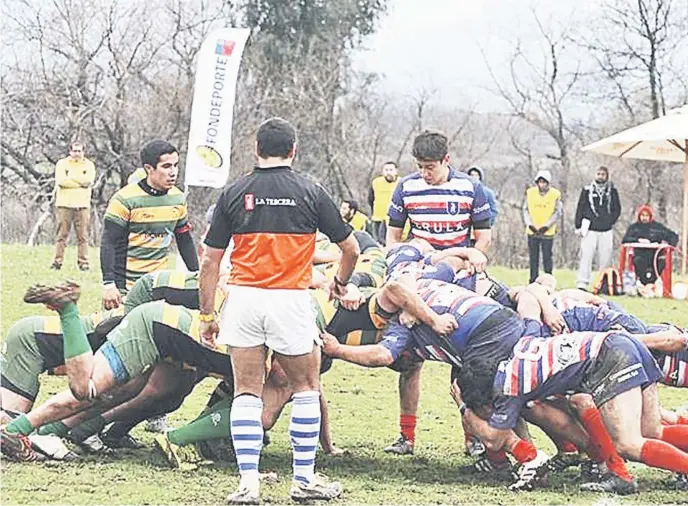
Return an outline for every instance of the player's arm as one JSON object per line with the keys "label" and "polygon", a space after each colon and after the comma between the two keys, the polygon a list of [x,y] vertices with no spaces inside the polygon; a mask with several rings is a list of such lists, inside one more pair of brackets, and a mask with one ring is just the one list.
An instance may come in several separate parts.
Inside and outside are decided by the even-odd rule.
{"label": "player's arm", "polygon": [[648,349],[668,353],[674,353],[686,350],[688,349],[688,335],[679,333],[677,330],[670,330],[651,334],[642,334],[632,336],[642,342]]}
{"label": "player's arm", "polygon": [[105,309],[113,309],[122,305],[122,298],[115,282],[115,274],[116,252],[126,250],[127,245],[130,214],[129,209],[115,195],[110,201],[103,220],[103,233],[101,237],[100,254],[101,273],[103,282],[102,304]]}
{"label": "player's arm", "polygon": [[329,356],[367,367],[382,367],[390,365],[399,358],[411,340],[411,330],[397,322],[389,325],[382,340],[378,344],[355,346],[342,344],[333,336],[325,331],[321,336],[323,341],[323,352]]}
{"label": "player's arm", "polygon": [[416,291],[409,286],[410,282],[406,281],[403,277],[398,280],[387,283],[380,291],[377,302],[382,310],[392,314],[400,312],[407,312],[417,320],[431,327],[437,333],[441,335],[446,335],[456,330],[458,325],[454,316],[448,313],[441,315],[437,314],[420,296]]}
{"label": "player's arm", "polygon": [[335,337],[327,333],[322,333],[321,337],[323,341],[323,352],[331,357],[336,358],[352,363],[366,367],[383,367],[391,365],[395,359],[391,351],[387,348],[379,344],[357,346],[347,345],[339,343]]}
{"label": "player's arm", "polygon": [[593,294],[579,289],[566,289],[558,291],[558,293],[563,296],[567,297],[571,299],[595,305],[599,305],[607,303],[607,300],[602,297]]}
{"label": "player's arm", "polygon": [[197,271],[199,268],[199,262],[196,248],[191,235],[191,226],[188,220],[188,217],[186,204],[183,205],[183,215],[178,221],[174,231],[177,245],[180,254],[186,266],[189,271]]}
{"label": "player's arm", "polygon": [[388,211],[388,222],[385,241],[388,249],[395,244],[401,242],[404,227],[408,218],[407,210],[404,205],[402,188],[403,184],[399,183],[394,190]]}
{"label": "player's arm", "polygon": [[219,199],[215,208],[210,226],[204,241],[205,247],[201,263],[199,275],[199,298],[201,325],[200,332],[201,342],[210,347],[214,347],[215,338],[220,329],[214,317],[215,297],[220,274],[220,267],[224,253],[228,246],[232,235],[232,220],[229,210],[229,204],[232,200],[230,195],[231,187],[223,192]]}
{"label": "player's arm", "polygon": [[520,298],[524,293],[534,297],[542,315],[542,321],[554,331],[560,333],[566,328],[566,324],[560,312],[554,306],[546,288],[538,283],[533,283],[527,286],[524,292],[520,293],[518,303],[519,313],[523,317],[539,321],[540,315],[534,318],[531,316],[532,310],[532,303],[528,297],[524,297],[524,309],[530,316],[522,315],[520,310],[521,306],[521,302]]}
{"label": "player's arm", "polygon": [[485,269],[487,262],[487,258],[483,252],[480,249],[467,247],[452,247],[441,251],[437,251],[431,254],[431,263],[435,265],[448,258],[458,258],[473,265],[477,272],[481,272]]}
{"label": "player's arm", "polygon": [[350,226],[344,223],[334,202],[324,188],[319,187],[318,208],[318,227],[330,240],[338,245],[342,252],[338,270],[333,281],[330,292],[331,296],[341,297],[346,294],[346,287],[351,277],[360,253],[359,245]]}

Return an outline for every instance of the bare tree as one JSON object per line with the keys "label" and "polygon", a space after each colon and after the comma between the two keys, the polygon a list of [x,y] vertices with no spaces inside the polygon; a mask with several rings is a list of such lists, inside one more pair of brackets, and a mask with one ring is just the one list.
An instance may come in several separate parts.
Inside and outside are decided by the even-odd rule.
{"label": "bare tree", "polygon": [[[536,61],[532,55],[526,53],[520,40],[515,40],[514,49],[507,65],[509,74],[506,80],[500,79],[495,72],[495,64],[486,60],[497,95],[505,101],[512,116],[520,120],[515,126],[525,123],[545,135],[543,150],[547,159],[554,161],[559,167],[557,180],[564,199],[568,200],[568,182],[572,169],[572,147],[575,137],[572,130],[573,122],[567,116],[570,103],[574,98],[574,91],[581,80],[581,62],[567,50],[567,38],[565,33],[556,34],[554,28],[545,26],[534,12],[533,17],[539,39],[542,56],[542,62]],[[567,233],[566,211],[561,218],[560,230],[561,250],[565,255],[570,251]],[[513,141],[517,151],[521,153],[528,166],[533,166],[531,147],[525,148],[517,141]],[[567,264],[573,260],[570,253],[566,258]]]}

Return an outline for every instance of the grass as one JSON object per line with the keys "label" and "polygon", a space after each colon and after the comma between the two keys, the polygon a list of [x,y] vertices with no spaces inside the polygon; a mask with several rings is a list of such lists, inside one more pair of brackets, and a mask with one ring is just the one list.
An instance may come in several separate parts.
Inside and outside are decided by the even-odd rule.
{"label": "grass", "polygon": [[[323,378],[329,401],[335,442],[350,453],[340,457],[318,456],[317,466],[319,470],[343,483],[346,492],[339,503],[376,504],[588,504],[612,501],[616,504],[687,503],[685,494],[666,490],[662,482],[671,475],[633,464],[632,469],[639,482],[641,493],[631,497],[612,499],[576,490],[576,472],[552,477],[547,488],[526,494],[514,494],[507,491],[504,482],[474,479],[459,472],[459,467],[471,463],[463,454],[463,439],[457,412],[448,394],[448,368],[442,364],[427,364],[423,371],[421,405],[418,420],[416,455],[411,458],[387,456],[381,449],[396,437],[398,420],[397,375],[389,370],[370,370],[337,362]],[[109,458],[90,457],[73,464],[53,463],[37,465],[2,463],[2,504],[221,504],[238,483],[235,466],[207,465],[192,473],[166,469],[163,459],[154,450],[151,436],[138,427],[133,433],[147,444],[147,448],[139,451],[122,451]],[[84,273],[76,270],[75,249],[69,248],[62,272],[49,271],[52,249],[46,246],[32,248],[16,245],[4,245],[0,248],[2,265],[1,331],[3,335],[15,320],[46,310],[24,304],[20,299],[26,287],[35,281],[55,281],[67,277],[79,280],[84,288],[81,304],[82,312],[95,311],[101,302],[97,251],[90,252],[94,270]],[[279,483],[263,487],[263,498],[272,502],[286,501],[290,482],[291,458],[287,433],[288,408],[272,432],[272,444],[265,451],[261,463],[262,470],[278,472]],[[624,306],[647,321],[671,321],[688,327],[688,303],[667,300],[618,298]],[[205,403],[215,382],[206,379],[189,397],[180,410],[170,416],[170,423],[178,426],[195,417]],[[673,408],[688,402],[686,390],[661,388],[661,398],[666,407]],[[64,388],[64,379],[44,376],[39,401]],[[527,281],[526,272],[495,268],[491,272],[508,283],[515,284]],[[572,286],[574,272],[556,272],[562,286]],[[554,449],[536,429],[536,442],[551,454]]]}

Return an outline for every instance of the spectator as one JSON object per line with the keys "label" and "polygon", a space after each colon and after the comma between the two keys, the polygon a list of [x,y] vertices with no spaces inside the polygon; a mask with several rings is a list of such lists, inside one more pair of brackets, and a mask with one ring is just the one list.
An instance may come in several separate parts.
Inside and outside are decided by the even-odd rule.
{"label": "spectator", "polygon": [[95,167],[93,162],[84,156],[84,145],[79,142],[72,142],[70,146],[69,156],[58,161],[55,170],[55,198],[57,229],[55,254],[51,269],[60,270],[63,264],[65,247],[73,224],[77,238],[78,248],[78,256],[77,261],[79,269],[83,271],[89,270],[88,245],[88,237],[90,226],[90,211],[91,191],[95,178]]}
{"label": "spectator", "polygon": [[[677,234],[659,222],[654,221],[654,214],[652,208],[646,204],[638,209],[636,222],[630,225],[622,240],[623,243],[662,243],[677,246],[679,238]],[[665,269],[666,257],[663,251],[656,255],[656,249],[635,248],[633,256],[633,261],[636,277],[644,284],[653,284]]]}
{"label": "spectator", "polygon": [[576,211],[575,222],[576,233],[581,236],[581,253],[576,286],[581,289],[587,289],[590,279],[594,254],[598,254],[598,268],[602,270],[610,266],[612,261],[613,245],[613,228],[621,213],[621,207],[618,192],[609,179],[609,173],[607,167],[601,166],[597,170],[594,182],[583,188],[581,192]]}
{"label": "spectator", "polygon": [[473,166],[468,169],[467,173],[473,180],[482,183],[484,194],[490,206],[491,217],[490,220],[491,228],[495,224],[497,215],[499,214],[498,203],[496,199],[495,192],[485,184],[484,180],[485,176],[484,169],[477,166]]}
{"label": "spectator", "polygon": [[351,226],[354,231],[364,231],[368,223],[368,217],[359,211],[359,206],[357,201],[353,200],[343,200],[340,206],[340,214],[343,220]]}
{"label": "spectator", "polygon": [[554,237],[557,231],[556,224],[560,217],[563,209],[560,190],[550,187],[552,177],[550,171],[542,170],[537,173],[535,180],[536,185],[528,189],[526,193],[526,199],[523,206],[523,218],[527,228],[530,271],[530,283],[534,283],[539,274],[539,264],[540,250],[542,250],[542,255],[544,271],[548,274],[552,273],[553,266],[552,251]]}
{"label": "spectator", "polygon": [[415,137],[412,151],[419,172],[402,178],[394,191],[388,213],[389,219],[386,241],[388,247],[400,242],[405,224],[410,218],[411,234],[415,237],[425,239],[437,249],[444,249],[456,246],[470,246],[471,230],[475,232],[475,247],[486,253],[491,241],[490,220],[490,207],[484,194],[482,185],[475,182],[466,174],[460,172],[449,166],[448,147],[447,137],[439,132],[426,131]]}
{"label": "spectator", "polygon": [[382,168],[382,175],[375,178],[372,182],[369,190],[368,201],[371,211],[370,226],[371,224],[371,234],[380,244],[384,245],[386,233],[387,215],[392,196],[398,180],[398,173],[397,164],[393,161],[387,161]]}

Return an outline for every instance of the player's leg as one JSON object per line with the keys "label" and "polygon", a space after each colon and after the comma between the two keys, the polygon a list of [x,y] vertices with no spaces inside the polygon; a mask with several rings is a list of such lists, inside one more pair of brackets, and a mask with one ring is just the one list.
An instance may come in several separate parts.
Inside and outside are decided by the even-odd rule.
{"label": "player's leg", "polygon": [[674,446],[684,452],[688,452],[688,425],[678,424],[662,424],[661,407],[660,409],[657,388],[657,383],[647,386],[643,391],[642,429],[644,437],[661,440]]}
{"label": "player's leg", "polygon": [[318,340],[318,330],[312,313],[310,296],[306,291],[285,297],[285,294],[279,294],[280,298],[275,299],[275,310],[266,314],[267,345],[275,352],[276,358],[293,388],[291,417],[289,430],[293,453],[293,466],[294,474],[290,493],[292,498],[297,500],[318,499],[328,500],[341,495],[341,484],[316,477],[314,470],[321,425],[320,384],[320,351],[315,344]]}
{"label": "player's leg", "polygon": [[680,473],[688,473],[688,455],[672,445],[661,440],[644,438],[642,432],[643,393],[639,386],[617,395],[600,407],[600,411],[605,424],[620,455],[629,459],[644,463],[649,466],[665,469]]}
{"label": "player's leg", "polygon": [[[0,448],[5,455],[12,459],[26,461],[33,461],[39,458],[32,448],[27,436],[33,432],[36,428],[49,423],[61,420],[82,410],[88,408],[94,400],[80,400],[75,398],[71,390],[66,390],[52,397],[26,415],[22,415],[11,422],[4,428],[0,430],[1,443]],[[94,356],[92,374],[89,380],[94,392],[106,393],[117,384],[115,375],[104,355],[100,351]]]}
{"label": "player's leg", "polygon": [[77,283],[70,281],[54,286],[34,285],[28,289],[23,300],[28,303],[42,303],[59,313],[63,333],[65,366],[70,388],[76,399],[92,399],[95,395],[90,379],[93,371],[93,353],[85,331],[81,323],[76,303],[80,295],[80,288]]}
{"label": "player's leg", "polygon": [[401,455],[412,455],[414,451],[415,437],[415,432],[417,420],[417,413],[420,395],[420,382],[421,378],[422,362],[418,362],[411,365],[400,372],[398,383],[400,410],[400,436],[394,443],[383,450],[386,452]]}

